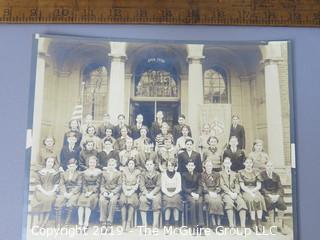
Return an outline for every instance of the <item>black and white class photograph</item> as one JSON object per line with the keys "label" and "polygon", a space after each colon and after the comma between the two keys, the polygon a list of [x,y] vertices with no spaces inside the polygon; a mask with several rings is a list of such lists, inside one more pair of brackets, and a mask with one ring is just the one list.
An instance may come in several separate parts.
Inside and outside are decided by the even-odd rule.
{"label": "black and white class photograph", "polygon": [[202,42],[120,39],[34,34],[33,75],[30,98],[32,129],[27,129],[27,156],[29,184],[25,198],[26,213],[25,240],[77,239],[217,239],[228,240],[238,239],[293,240],[295,231],[294,180],[291,172],[295,165],[294,146],[291,142],[293,130],[291,104],[291,59],[290,41],[248,41]]}

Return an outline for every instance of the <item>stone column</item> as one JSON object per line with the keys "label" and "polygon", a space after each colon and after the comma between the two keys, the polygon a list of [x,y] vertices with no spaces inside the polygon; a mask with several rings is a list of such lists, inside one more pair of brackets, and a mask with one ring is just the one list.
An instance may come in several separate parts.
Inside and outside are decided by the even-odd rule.
{"label": "stone column", "polygon": [[118,114],[125,114],[125,71],[126,49],[126,42],[110,42],[111,52],[109,55],[111,58],[111,63],[109,88],[108,107],[108,113],[110,114],[112,122],[116,123],[116,121]]}
{"label": "stone column", "polygon": [[253,123],[252,102],[252,98],[251,87],[250,87],[252,79],[256,77],[252,75],[253,76],[240,76],[241,96],[241,110],[242,108],[241,114],[242,118],[240,120],[245,129],[246,140],[246,144],[245,149],[247,150],[251,150],[252,143],[254,140],[254,136],[253,131],[254,127]]}
{"label": "stone column", "polygon": [[268,44],[262,47],[263,60],[264,64],[265,83],[266,105],[267,126],[268,140],[268,153],[270,158],[273,162],[275,167],[281,168],[285,166],[284,148],[283,131],[282,114],[281,105],[280,86],[279,77],[278,62],[282,60],[281,53],[281,47],[280,43],[276,42],[269,42]]}
{"label": "stone column", "polygon": [[43,116],[42,117],[43,103],[44,99],[43,99],[45,79],[45,72],[47,52],[49,44],[49,40],[38,36],[35,37],[38,39],[38,46],[37,55],[35,83],[34,102],[33,116],[32,129],[32,136],[31,144],[32,148],[31,155],[31,162],[35,162],[39,154],[41,142],[41,128]]}
{"label": "stone column", "polygon": [[187,46],[189,67],[188,74],[188,122],[191,128],[193,137],[197,143],[200,133],[200,121],[199,117],[200,113],[200,108],[203,103],[203,76],[202,61],[204,58],[203,53],[203,49],[204,45],[196,44],[188,44]]}

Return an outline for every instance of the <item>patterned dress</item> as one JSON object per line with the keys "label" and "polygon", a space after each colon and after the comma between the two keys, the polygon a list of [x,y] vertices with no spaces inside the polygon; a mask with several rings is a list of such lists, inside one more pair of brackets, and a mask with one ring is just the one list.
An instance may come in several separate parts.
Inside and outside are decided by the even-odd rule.
{"label": "patterned dress", "polygon": [[268,154],[264,152],[251,152],[248,157],[253,160],[253,168],[261,172],[261,171],[265,170],[266,163],[268,162],[269,158]]}
{"label": "patterned dress", "polygon": [[126,166],[122,171],[122,187],[123,191],[135,190],[133,194],[129,196],[126,196],[122,191],[120,198],[119,203],[121,207],[126,205],[130,205],[135,208],[137,208],[139,204],[139,202],[137,193],[138,187],[139,189],[141,171],[140,170],[136,168],[131,171]]}
{"label": "patterned dress", "polygon": [[[65,207],[63,206],[69,207],[73,207],[77,206],[79,195],[80,197],[81,183],[81,174],[77,171],[72,172],[72,171],[68,169],[68,170],[61,174],[59,188],[60,190],[56,200],[55,207],[60,208]],[[66,193],[72,193],[71,198],[67,198],[63,195]]]}
{"label": "patterned dress", "polygon": [[[256,191],[254,196],[244,191],[243,193],[243,197],[247,204],[248,210],[251,211],[262,210],[266,211],[266,207],[264,198],[259,191]],[[256,170],[248,171],[244,169],[244,170],[239,171],[239,179],[240,183],[242,182],[247,188],[252,189],[256,187],[259,180],[259,174]]]}
{"label": "patterned dress", "polygon": [[[210,174],[209,175],[206,171],[202,173],[202,176],[201,180],[204,196],[204,200],[208,205],[208,210],[210,214],[222,215],[224,214],[223,209],[223,203],[222,198],[220,194],[221,193],[220,182],[220,174],[214,171]],[[211,197],[209,193],[214,191],[217,195],[217,197],[215,198]]]}
{"label": "patterned dress", "polygon": [[[89,169],[85,170],[82,174],[82,189],[81,194],[78,201],[78,206],[81,207],[87,207],[91,209],[92,210],[94,210],[97,205],[98,201],[99,190],[101,181],[102,171],[97,168],[93,170]],[[90,192],[92,193],[88,196],[86,196],[86,193]]]}
{"label": "patterned dress", "polygon": [[[36,184],[37,186],[41,186],[45,191],[51,191],[53,190],[55,186],[59,184],[60,174],[59,172],[54,169],[48,169],[44,168],[36,173]],[[40,191],[38,187],[37,187],[33,198],[31,202],[31,208],[33,212],[50,212],[53,204],[55,202],[56,198],[56,193],[50,194],[52,195],[47,195]]]}

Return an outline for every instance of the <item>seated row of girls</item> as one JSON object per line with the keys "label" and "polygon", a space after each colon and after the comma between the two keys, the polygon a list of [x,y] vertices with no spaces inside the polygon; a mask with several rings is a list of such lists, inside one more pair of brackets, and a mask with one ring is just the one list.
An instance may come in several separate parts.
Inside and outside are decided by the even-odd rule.
{"label": "seated row of girls", "polygon": [[[44,227],[48,220],[52,205],[55,204],[57,225],[61,225],[61,210],[64,206],[66,210],[66,218],[65,223],[69,224],[72,209],[78,207],[79,224],[84,230],[88,229],[91,212],[96,207],[99,200],[100,212],[100,222],[110,228],[113,221],[114,212],[118,198],[121,210],[123,229],[129,230],[135,208],[140,207],[143,225],[147,225],[146,211],[151,207],[154,212],[153,227],[159,226],[159,212],[162,206],[165,211],[165,225],[169,224],[170,212],[173,211],[175,225],[178,221],[181,208],[181,200],[180,191],[190,207],[190,225],[194,227],[203,225],[203,214],[202,209],[203,201],[208,204],[208,210],[214,225],[219,225],[224,210],[226,210],[230,227],[234,227],[233,216],[235,208],[239,213],[241,227],[245,227],[245,216],[248,209],[253,223],[252,228],[256,226],[256,214],[258,228],[261,232],[261,225],[262,211],[267,209],[270,211],[277,207],[281,212],[285,209],[280,179],[277,174],[273,173],[271,161],[267,164],[268,169],[257,176],[252,168],[252,160],[248,158],[245,162],[245,169],[237,174],[230,169],[232,164],[229,158],[225,158],[223,171],[219,173],[212,171],[213,165],[209,160],[205,164],[205,170],[202,174],[196,170],[195,161],[188,161],[185,166],[187,170],[181,173],[175,171],[175,160],[167,161],[167,170],[161,174],[155,170],[155,163],[151,160],[146,161],[146,170],[143,174],[135,165],[135,159],[130,159],[121,174],[116,168],[117,164],[115,159],[110,160],[106,169],[102,171],[97,168],[97,158],[91,155],[88,165],[88,169],[81,174],[76,171],[77,166],[75,159],[70,159],[68,163],[68,170],[61,174],[53,168],[55,159],[51,157],[46,158],[46,167],[39,171],[37,182],[37,188],[34,199],[31,204],[34,211],[40,212],[40,222]],[[260,188],[265,198],[260,194]],[[161,198],[160,189],[162,193]]]}

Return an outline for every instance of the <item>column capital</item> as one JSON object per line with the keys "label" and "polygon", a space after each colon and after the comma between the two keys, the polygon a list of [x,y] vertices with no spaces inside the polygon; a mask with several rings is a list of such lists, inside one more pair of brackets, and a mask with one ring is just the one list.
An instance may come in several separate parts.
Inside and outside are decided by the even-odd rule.
{"label": "column capital", "polygon": [[125,60],[127,56],[126,55],[126,46],[127,46],[125,42],[110,42],[110,46],[111,52],[107,55],[110,56],[112,59],[112,61],[121,61],[121,62]]}
{"label": "column capital", "polygon": [[203,51],[204,45],[202,44],[187,44],[187,51],[188,55],[187,59],[189,63],[201,63],[202,61],[205,57],[203,55]]}
{"label": "column capital", "polygon": [[277,42],[271,41],[270,41],[265,45],[261,45],[260,48],[262,56],[262,61],[260,61],[264,64],[276,64],[280,61],[283,61],[282,50],[282,46],[283,42],[275,41]]}
{"label": "column capital", "polygon": [[256,78],[256,75],[254,74],[250,75],[240,75],[239,77],[240,81],[244,81],[243,82],[247,81],[251,81]]}
{"label": "column capital", "polygon": [[42,58],[46,59],[45,58],[49,56],[48,51],[48,50],[50,43],[51,40],[47,38],[40,37],[39,35],[36,35],[35,38],[38,39],[38,57]]}
{"label": "column capital", "polygon": [[261,65],[265,66],[274,65],[279,65],[277,64],[283,61],[282,59],[264,59],[260,61]]}

